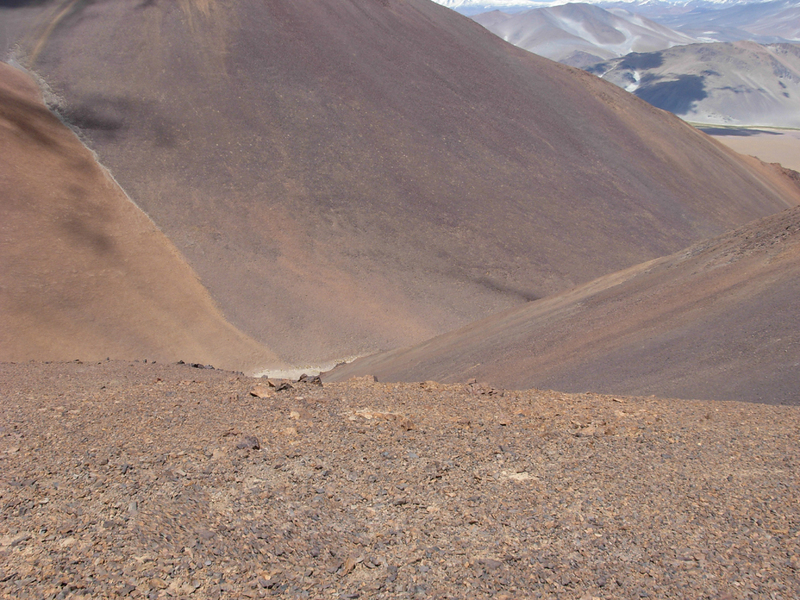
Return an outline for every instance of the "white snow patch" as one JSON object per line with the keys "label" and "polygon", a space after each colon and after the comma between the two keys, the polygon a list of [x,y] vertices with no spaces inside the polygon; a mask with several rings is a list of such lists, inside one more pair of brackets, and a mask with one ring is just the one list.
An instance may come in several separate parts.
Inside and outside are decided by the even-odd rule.
{"label": "white snow patch", "polygon": [[626,91],[631,93],[638,89],[640,82],[640,75],[637,69],[632,74],[634,81],[625,87]]}

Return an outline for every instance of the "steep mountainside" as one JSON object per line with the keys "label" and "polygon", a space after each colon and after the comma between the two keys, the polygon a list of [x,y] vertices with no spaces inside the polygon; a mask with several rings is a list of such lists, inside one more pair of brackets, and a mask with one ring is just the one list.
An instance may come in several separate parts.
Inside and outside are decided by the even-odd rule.
{"label": "steep mountainside", "polygon": [[800,253],[800,208],[793,208],[674,255],[610,275],[564,293],[500,314],[412,348],[366,358],[332,371],[327,380],[343,380],[353,375],[374,374],[382,381],[465,381],[474,377],[498,386],[524,388],[533,386],[569,391],[587,391],[672,397],[800,404]]}
{"label": "steep mountainside", "polygon": [[0,62],[0,234],[0,361],[96,359],[111,357],[201,362],[227,368],[259,370],[280,365],[277,357],[227,323],[195,275],[170,242],[130,200],[69,129],[43,106],[35,83],[18,70]]}
{"label": "steep mountainside", "polygon": [[180,249],[231,322],[293,362],[326,361],[414,343],[487,315],[669,252],[798,202],[781,177],[740,158],[679,121],[594,76],[555,64],[509,45],[466,18],[426,0],[185,0],[175,3],[110,0],[102,2],[19,2],[0,11],[0,27],[17,46],[16,56],[49,83],[58,112],[79,130],[122,186]]}
{"label": "steep mountainside", "polygon": [[652,53],[635,54],[592,66],[589,70],[629,91],[658,107],[672,112],[689,121],[712,124],[743,125],[765,125],[800,128],[800,45],[790,44],[759,45],[754,42],[731,43],[695,44]]}
{"label": "steep mountainside", "polygon": [[675,31],[623,9],[615,9],[611,12],[590,4],[580,3],[570,3],[564,5],[542,8],[511,14],[495,11],[475,15],[473,19],[503,39],[517,46],[554,60],[575,66],[583,66],[635,52],[645,52],[661,50],[677,45],[694,43],[695,39]]}

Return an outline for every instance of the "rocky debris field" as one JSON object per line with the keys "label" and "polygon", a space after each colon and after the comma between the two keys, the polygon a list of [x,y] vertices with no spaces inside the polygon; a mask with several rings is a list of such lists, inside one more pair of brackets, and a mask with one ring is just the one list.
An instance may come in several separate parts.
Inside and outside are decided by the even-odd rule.
{"label": "rocky debris field", "polygon": [[484,385],[384,384],[366,378],[321,386],[316,378],[287,384],[191,366],[106,361],[101,363],[0,364],[0,597],[7,598],[663,598],[800,598],[799,407],[563,394],[547,391],[500,391]]}

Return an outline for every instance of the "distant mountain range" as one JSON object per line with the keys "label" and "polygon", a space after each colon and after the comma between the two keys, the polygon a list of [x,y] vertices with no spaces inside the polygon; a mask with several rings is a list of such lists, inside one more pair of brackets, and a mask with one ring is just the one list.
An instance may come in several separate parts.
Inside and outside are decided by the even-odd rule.
{"label": "distant mountain range", "polygon": [[705,42],[750,40],[762,43],[791,42],[800,41],[800,0],[775,0],[777,1],[715,6],[700,5],[686,12],[664,11],[654,15],[645,3],[632,10],[647,16],[666,26]]}
{"label": "distant mountain range", "polygon": [[[660,0],[588,0],[588,2],[605,8],[624,8],[647,16],[668,15],[697,14],[710,11],[752,11],[759,12],[780,9],[781,5],[788,7],[797,6],[797,0],[774,0],[742,2],[738,0],[694,0],[682,1]],[[493,10],[500,10],[511,13],[546,7],[556,6],[566,3],[562,0],[432,0],[465,15],[472,15]]]}
{"label": "distant mountain range", "polygon": [[709,8],[706,4],[672,5],[669,12],[663,4],[637,4],[638,8],[647,9],[659,23],[624,8],[606,8],[586,3],[568,4],[509,13],[496,10],[472,16],[474,20],[510,43],[550,59],[586,69],[620,86],[653,104],[691,121],[712,124],[796,127],[800,124],[800,46],[785,41],[800,38],[800,0],[779,0],[771,2]]}
{"label": "distant mountain range", "polygon": [[[641,0],[609,2],[605,1],[594,2],[590,0],[588,3],[610,10],[620,9],[649,19],[699,41],[731,41],[750,40],[765,43],[800,41],[800,0],[780,0],[744,3],[732,1],[693,0],[689,2],[669,2],[658,0]],[[469,16],[496,10],[511,14],[563,5],[563,2],[536,2],[521,0],[436,0],[437,2]]]}
{"label": "distant mountain range", "polygon": [[624,88],[657,107],[670,111],[689,121],[711,124],[736,125],[767,125],[785,127],[800,127],[800,45],[786,44],[760,45],[754,42],[698,44],[672,48],[664,51],[630,55],[592,66],[589,71]]}
{"label": "distant mountain range", "polygon": [[525,0],[433,0],[438,3],[466,15],[471,15],[494,10],[502,10],[508,12],[518,12],[522,10],[527,10],[549,5],[546,3]]}
{"label": "distant mountain range", "polygon": [[623,56],[631,52],[647,52],[661,50],[677,45],[694,43],[695,39],[624,9],[607,10],[588,3],[571,3],[553,7],[532,9],[524,12],[511,14],[495,11],[474,15],[473,19],[508,42],[537,54],[563,63],[581,67],[593,64],[603,60]]}

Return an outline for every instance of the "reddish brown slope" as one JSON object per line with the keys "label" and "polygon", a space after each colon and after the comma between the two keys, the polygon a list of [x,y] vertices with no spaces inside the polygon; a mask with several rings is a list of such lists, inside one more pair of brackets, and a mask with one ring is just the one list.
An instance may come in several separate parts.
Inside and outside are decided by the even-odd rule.
{"label": "reddish brown slope", "polygon": [[327,379],[342,380],[354,375],[375,374],[383,381],[435,380],[451,382],[475,378],[506,387],[547,387],[567,391],[590,391],[625,394],[654,394],[661,397],[725,399],[800,404],[800,209],[796,207],[680,253],[601,278],[572,290],[484,320],[412,348],[367,358],[334,370]]}
{"label": "reddish brown slope", "polygon": [[678,120],[593,77],[514,49],[471,21],[426,0],[220,0],[173,2],[111,1],[43,4],[41,22],[18,34],[24,59],[43,75],[61,97],[61,112],[81,129],[120,182],[186,256],[232,323],[294,360],[325,360],[413,343],[497,311],[669,252],[800,201],[778,190],[781,178],[761,172]]}
{"label": "reddish brown slope", "polygon": [[276,356],[226,322],[197,278],[169,241],[127,197],[78,139],[42,105],[36,84],[21,72],[0,63],[0,244],[0,361],[91,359],[111,357],[198,361],[224,367],[250,370],[278,364]]}

